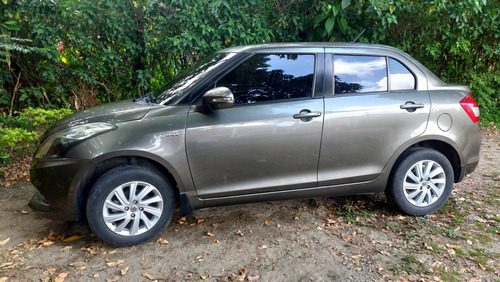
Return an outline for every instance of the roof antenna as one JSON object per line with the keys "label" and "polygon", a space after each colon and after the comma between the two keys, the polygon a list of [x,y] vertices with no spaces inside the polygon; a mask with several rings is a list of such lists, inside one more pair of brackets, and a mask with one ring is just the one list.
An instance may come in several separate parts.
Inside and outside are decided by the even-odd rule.
{"label": "roof antenna", "polygon": [[366,30],[366,28],[364,28],[362,32],[351,42],[354,43],[359,39],[359,38]]}

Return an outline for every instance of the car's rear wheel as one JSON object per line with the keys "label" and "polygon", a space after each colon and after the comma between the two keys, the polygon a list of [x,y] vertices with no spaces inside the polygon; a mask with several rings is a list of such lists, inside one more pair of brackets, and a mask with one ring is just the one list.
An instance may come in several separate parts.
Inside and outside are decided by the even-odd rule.
{"label": "car's rear wheel", "polygon": [[405,153],[396,164],[386,191],[387,198],[400,209],[407,214],[420,216],[432,213],[442,207],[449,197],[452,191],[454,178],[453,169],[448,159],[438,151],[431,149],[421,148],[423,149],[414,149]]}
{"label": "car's rear wheel", "polygon": [[153,168],[132,165],[115,168],[100,177],[91,190],[87,202],[87,218],[90,226],[95,234],[108,243],[120,246],[126,246],[143,243],[156,237],[168,224],[172,217],[175,201],[174,192],[167,179]]}

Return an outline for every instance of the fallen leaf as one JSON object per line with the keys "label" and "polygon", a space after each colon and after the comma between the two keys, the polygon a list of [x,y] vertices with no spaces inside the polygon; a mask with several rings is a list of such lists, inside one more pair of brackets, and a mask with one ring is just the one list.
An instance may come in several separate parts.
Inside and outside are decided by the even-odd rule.
{"label": "fallen leaf", "polygon": [[122,276],[125,276],[129,269],[129,267],[125,267],[127,268],[122,269],[120,273]]}
{"label": "fallen leaf", "polygon": [[259,250],[266,249],[267,249],[267,246],[266,245],[262,245],[258,247]]}
{"label": "fallen leaf", "polygon": [[55,243],[54,241],[47,241],[43,242],[39,242],[39,248],[43,247],[44,246],[49,246]]}
{"label": "fallen leaf", "polygon": [[198,219],[197,222],[199,224],[205,223],[207,220],[208,219]]}
{"label": "fallen leaf", "polygon": [[4,245],[8,242],[10,241],[10,237],[4,240],[0,241],[0,246],[3,245]]}
{"label": "fallen leaf", "polygon": [[355,255],[350,257],[353,259],[358,260],[359,260],[365,256],[362,255]]}
{"label": "fallen leaf", "polygon": [[82,237],[76,234],[74,235],[73,235],[63,240],[63,242],[69,242],[77,240],[82,238]]}
{"label": "fallen leaf", "polygon": [[160,237],[160,238],[157,239],[156,243],[158,243],[162,245],[163,245],[169,244],[169,241]]}
{"label": "fallen leaf", "polygon": [[238,281],[244,281],[246,277],[246,271],[243,267],[240,271],[240,275],[235,279]]}
{"label": "fallen leaf", "polygon": [[98,251],[98,247],[96,247],[93,246],[88,248],[83,247],[79,249],[83,251],[88,251],[90,255],[95,255],[99,254]]}
{"label": "fallen leaf", "polygon": [[118,260],[115,262],[109,262],[106,264],[110,267],[119,266],[117,267],[122,267],[124,265],[124,261],[122,260]]}
{"label": "fallen leaf", "polygon": [[78,262],[70,263],[69,265],[73,267],[78,268],[86,267],[87,265],[87,263],[82,261]]}
{"label": "fallen leaf", "polygon": [[0,282],[5,282],[10,278],[8,277],[1,277],[0,280]]}
{"label": "fallen leaf", "polygon": [[211,277],[211,275],[209,274],[205,274],[207,275],[203,275],[199,277],[203,280],[205,280]]}
{"label": "fallen leaf", "polygon": [[268,220],[264,221],[265,226],[266,225],[268,225],[272,222],[269,220]]}
{"label": "fallen leaf", "polygon": [[56,282],[63,282],[68,275],[68,273],[64,272],[65,273],[61,273],[53,280]]}
{"label": "fallen leaf", "polygon": [[21,213],[24,214],[28,214],[29,212],[25,210],[22,210]]}
{"label": "fallen leaf", "polygon": [[0,268],[3,268],[14,264],[14,262],[8,262],[0,264]]}
{"label": "fallen leaf", "polygon": [[239,230],[236,232],[236,235],[238,235],[242,237],[245,235]]}
{"label": "fallen leaf", "polygon": [[115,282],[119,280],[121,278],[118,276],[113,277],[115,278],[110,279],[106,279],[106,282]]}
{"label": "fallen leaf", "polygon": [[213,237],[216,235],[214,233],[210,231],[206,231],[205,234],[207,236]]}
{"label": "fallen leaf", "polygon": [[93,278],[97,279],[101,277],[100,276],[99,273],[97,273],[93,275]]}
{"label": "fallen leaf", "polygon": [[57,265],[53,266],[55,267],[49,267],[51,268],[47,269],[47,272],[50,274],[48,275],[52,275],[56,272],[60,271],[63,268]]}
{"label": "fallen leaf", "polygon": [[249,275],[246,277],[248,281],[257,281],[260,277],[260,275]]}
{"label": "fallen leaf", "polygon": [[155,275],[147,273],[143,273],[143,277],[145,277],[151,280],[165,280],[168,278],[162,275]]}

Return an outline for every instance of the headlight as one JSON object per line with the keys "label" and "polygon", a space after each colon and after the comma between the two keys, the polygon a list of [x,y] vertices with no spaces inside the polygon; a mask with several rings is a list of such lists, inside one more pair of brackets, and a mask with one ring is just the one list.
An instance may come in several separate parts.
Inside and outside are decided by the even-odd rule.
{"label": "headlight", "polygon": [[90,123],[69,128],[58,132],[47,138],[43,144],[39,148],[34,158],[60,158],[64,157],[71,147],[79,143],[94,136],[108,132],[116,129],[116,126],[112,124],[101,122],[96,123]]}

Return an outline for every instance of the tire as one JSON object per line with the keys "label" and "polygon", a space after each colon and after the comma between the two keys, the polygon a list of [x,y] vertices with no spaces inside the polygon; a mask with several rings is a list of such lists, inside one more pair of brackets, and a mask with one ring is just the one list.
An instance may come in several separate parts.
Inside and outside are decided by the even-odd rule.
{"label": "tire", "polygon": [[[112,169],[99,178],[91,190],[86,204],[88,222],[93,232],[105,242],[119,246],[128,246],[146,242],[158,236],[170,222],[175,204],[175,198],[173,190],[166,177],[152,168],[133,165],[128,165]],[[135,197],[131,198],[132,190]]]}
{"label": "tire", "polygon": [[406,214],[418,216],[426,215],[434,212],[442,207],[449,197],[453,189],[454,175],[453,169],[449,160],[442,154],[435,149],[413,149],[408,151],[402,156],[393,169],[386,192],[388,200]]}

